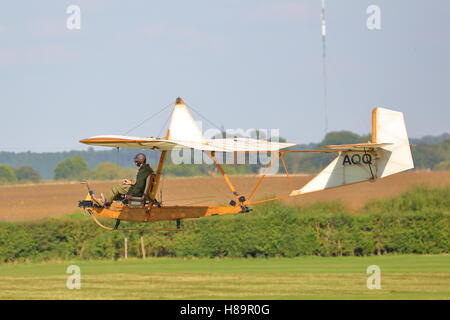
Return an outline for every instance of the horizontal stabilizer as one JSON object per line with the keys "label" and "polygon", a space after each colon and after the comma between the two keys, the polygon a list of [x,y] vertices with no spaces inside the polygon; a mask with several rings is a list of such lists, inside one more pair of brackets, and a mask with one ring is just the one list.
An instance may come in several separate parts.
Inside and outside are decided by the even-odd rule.
{"label": "horizontal stabilizer", "polygon": [[379,148],[386,147],[390,145],[392,145],[392,143],[372,143],[368,142],[370,143],[351,144],[343,145],[331,145],[325,146],[325,148],[343,150],[350,150],[361,151]]}

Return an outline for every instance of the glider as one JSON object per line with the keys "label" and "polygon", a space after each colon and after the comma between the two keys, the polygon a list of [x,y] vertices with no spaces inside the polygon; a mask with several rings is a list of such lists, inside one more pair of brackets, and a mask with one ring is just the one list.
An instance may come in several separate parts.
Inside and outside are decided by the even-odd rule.
{"label": "glider", "polygon": [[[112,135],[96,136],[79,141],[88,145],[121,148],[160,150],[161,154],[156,174],[148,176],[144,196],[106,208],[98,205],[92,200],[93,192],[88,186],[89,193],[85,200],[79,201],[79,206],[89,214],[99,226],[108,230],[124,230],[118,228],[121,221],[139,222],[176,221],[177,227],[169,230],[180,230],[180,221],[184,219],[250,212],[253,206],[265,202],[273,201],[365,181],[372,181],[414,168],[412,156],[403,114],[399,112],[382,108],[374,108],[372,114],[372,141],[365,143],[327,146],[322,150],[291,150],[297,144],[273,142],[262,140],[242,138],[214,139],[205,139],[186,105],[180,97],[174,104],[167,135],[162,139]],[[315,152],[336,153],[337,157],[308,183],[284,196],[258,201],[252,201],[253,196],[267,174],[262,174],[256,185],[248,195],[240,194],[215,156],[216,152],[232,153],[247,152],[269,152],[275,154],[268,170],[275,160],[281,160],[287,177],[289,173],[284,158],[286,154],[294,152]],[[175,149],[190,149],[202,151],[211,158],[223,176],[230,190],[232,198],[228,206],[165,206],[158,201],[157,195],[167,153]],[[107,227],[98,220],[98,216],[116,220],[115,227]]]}

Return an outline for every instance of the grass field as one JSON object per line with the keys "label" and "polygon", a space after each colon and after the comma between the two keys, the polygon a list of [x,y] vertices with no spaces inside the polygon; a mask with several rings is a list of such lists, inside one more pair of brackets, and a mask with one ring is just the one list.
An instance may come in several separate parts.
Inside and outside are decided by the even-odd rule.
{"label": "grass field", "polygon": [[[267,259],[185,259],[155,258],[143,260],[133,259],[118,261],[94,261],[50,262],[38,264],[0,264],[0,299],[271,299],[450,299],[450,255],[423,256],[405,255],[403,256],[345,257],[326,258],[314,257]],[[73,263],[81,268],[81,290],[66,289],[67,267]],[[366,283],[369,276],[366,271],[369,265],[378,265],[381,269],[381,290],[368,290]]]}

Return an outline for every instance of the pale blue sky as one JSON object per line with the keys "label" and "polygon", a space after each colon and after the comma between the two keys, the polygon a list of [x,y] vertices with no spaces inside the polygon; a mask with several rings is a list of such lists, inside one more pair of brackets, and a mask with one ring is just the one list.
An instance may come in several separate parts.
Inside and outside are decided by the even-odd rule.
{"label": "pale blue sky", "polygon": [[[282,136],[293,142],[301,143],[318,142],[323,138],[324,132],[320,22],[320,0],[273,1],[255,0],[128,1],[110,0],[30,1],[10,0],[0,2],[0,106],[1,110],[0,151],[54,151],[87,148],[78,143],[79,139],[99,134],[121,134],[180,96],[214,123],[230,128],[280,128]],[[327,0],[327,22],[329,130],[350,130],[361,134],[370,132],[370,111],[376,106],[404,111],[410,136],[436,135],[450,131],[450,2],[446,0]],[[66,9],[71,3],[81,7],[81,30],[68,31],[66,27]],[[167,112],[130,134],[144,136],[157,135],[167,117]],[[381,8],[381,31],[368,31],[366,9],[373,3]]]}

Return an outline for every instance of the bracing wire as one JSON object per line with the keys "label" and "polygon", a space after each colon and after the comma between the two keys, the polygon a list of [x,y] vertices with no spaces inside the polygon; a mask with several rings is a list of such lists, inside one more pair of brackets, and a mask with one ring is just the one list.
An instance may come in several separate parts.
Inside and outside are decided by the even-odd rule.
{"label": "bracing wire", "polygon": [[172,102],[170,103],[162,109],[155,113],[150,116],[142,121],[138,124],[123,134],[126,135],[138,128],[148,121],[155,117],[167,109],[174,104]]}
{"label": "bracing wire", "polygon": [[207,118],[201,114],[201,113],[191,106],[185,103],[186,106],[197,114],[203,119],[209,123],[210,124],[217,129],[219,129],[222,133],[223,129],[218,126]]}
{"label": "bracing wire", "polygon": [[168,124],[169,120],[172,118],[173,110],[172,110],[169,115],[165,122],[161,128],[157,136],[159,138],[160,138],[162,133],[164,129]]}

